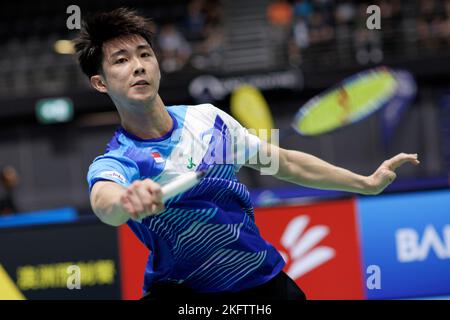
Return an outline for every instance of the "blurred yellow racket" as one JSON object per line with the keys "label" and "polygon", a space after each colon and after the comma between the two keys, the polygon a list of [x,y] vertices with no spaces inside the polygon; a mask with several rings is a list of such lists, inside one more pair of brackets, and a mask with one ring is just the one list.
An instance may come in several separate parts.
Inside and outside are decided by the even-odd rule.
{"label": "blurred yellow racket", "polygon": [[230,108],[232,116],[238,120],[242,125],[248,129],[254,129],[259,138],[266,140],[270,140],[271,136],[271,130],[274,126],[273,118],[268,104],[259,90],[251,85],[243,85],[233,91],[231,97]]}

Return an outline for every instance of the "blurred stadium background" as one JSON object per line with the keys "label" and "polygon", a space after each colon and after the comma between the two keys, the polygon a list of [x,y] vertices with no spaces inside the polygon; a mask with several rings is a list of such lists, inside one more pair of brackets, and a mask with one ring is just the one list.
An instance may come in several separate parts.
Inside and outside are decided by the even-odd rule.
{"label": "blurred stadium background", "polygon": [[[357,123],[333,132],[313,137],[290,135],[279,141],[282,147],[308,152],[334,164],[365,175],[371,174],[383,160],[399,152],[418,153],[422,164],[417,167],[406,165],[399,169],[397,181],[378,197],[356,197],[350,194],[307,189],[286,183],[243,167],[238,175],[251,191],[261,232],[284,253],[288,262],[287,268],[311,299],[445,298],[450,292],[450,215],[449,169],[450,165],[450,1],[375,1],[371,2],[322,0],[286,1],[266,0],[116,1],[16,1],[3,2],[0,14],[0,166],[9,168],[10,183],[4,181],[0,193],[3,198],[0,219],[0,298],[55,299],[134,299],[139,297],[146,252],[124,226],[117,229],[102,225],[90,211],[86,175],[89,164],[103,149],[119,122],[109,98],[94,91],[80,70],[68,42],[76,36],[77,30],[69,30],[66,25],[68,5],[78,5],[82,14],[124,6],[133,7],[154,20],[155,46],[163,73],[160,94],[167,105],[210,102],[230,113],[230,95],[240,84],[249,83],[261,90],[271,109],[276,128],[288,128],[297,110],[310,98],[356,72],[382,65],[409,71],[418,83],[417,95],[400,120],[387,148],[383,146],[379,114],[375,114]],[[81,265],[82,290],[67,290],[67,265]],[[381,8],[381,30],[367,30],[367,7],[373,3]],[[317,257],[317,249],[327,250],[328,255]],[[295,242],[286,240],[289,231]]]}

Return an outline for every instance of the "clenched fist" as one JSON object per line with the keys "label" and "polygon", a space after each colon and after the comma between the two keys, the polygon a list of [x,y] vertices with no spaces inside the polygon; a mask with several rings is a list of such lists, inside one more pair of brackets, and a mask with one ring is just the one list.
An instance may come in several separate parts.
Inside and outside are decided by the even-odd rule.
{"label": "clenched fist", "polygon": [[139,220],[149,216],[161,213],[165,208],[162,199],[161,186],[148,178],[144,180],[138,180],[133,182],[124,192],[120,199],[123,208],[130,216],[134,220]]}

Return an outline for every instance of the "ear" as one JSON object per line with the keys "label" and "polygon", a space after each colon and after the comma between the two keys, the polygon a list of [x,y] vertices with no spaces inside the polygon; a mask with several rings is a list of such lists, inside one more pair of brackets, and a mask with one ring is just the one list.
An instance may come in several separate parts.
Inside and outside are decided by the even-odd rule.
{"label": "ear", "polygon": [[90,82],[93,88],[100,92],[105,93],[107,93],[108,89],[106,85],[106,82],[101,75],[95,75],[90,78]]}

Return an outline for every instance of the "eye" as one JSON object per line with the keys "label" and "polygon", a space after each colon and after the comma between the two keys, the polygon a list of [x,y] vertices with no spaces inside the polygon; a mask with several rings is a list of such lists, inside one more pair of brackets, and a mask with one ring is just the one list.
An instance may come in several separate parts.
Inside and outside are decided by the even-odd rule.
{"label": "eye", "polygon": [[149,52],[143,52],[141,55],[141,57],[150,57],[151,56]]}
{"label": "eye", "polygon": [[126,60],[125,58],[121,58],[117,60],[116,60],[114,64],[121,64],[127,61]]}

